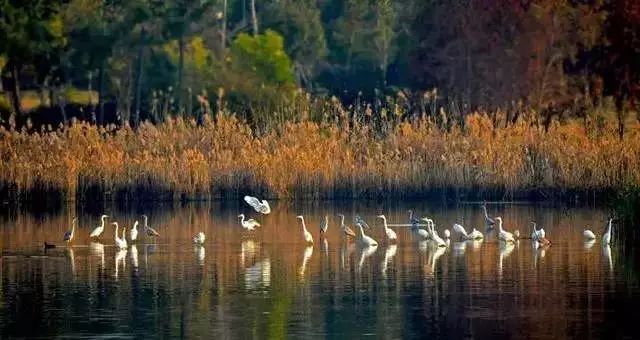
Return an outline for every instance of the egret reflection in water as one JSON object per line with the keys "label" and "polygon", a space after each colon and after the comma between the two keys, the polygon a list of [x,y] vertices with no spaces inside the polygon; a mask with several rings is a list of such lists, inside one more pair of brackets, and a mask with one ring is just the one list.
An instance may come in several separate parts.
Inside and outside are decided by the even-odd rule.
{"label": "egret reflection in water", "polygon": [[[435,247],[431,241],[417,242],[405,220],[408,208],[426,214],[440,226],[451,225],[463,215],[466,226],[482,225],[484,219],[481,207],[410,207],[388,208],[381,203],[371,207],[296,206],[312,222],[341,211],[351,218],[356,212],[369,221],[384,212],[397,235],[397,243],[387,244],[383,228],[366,229],[366,234],[381,242],[375,250],[359,248],[357,240],[342,237],[342,228],[329,228],[321,238],[317,227],[311,230],[317,242],[313,247],[303,247],[299,232],[290,233],[297,214],[277,207],[251,235],[238,226],[236,207],[190,208],[163,212],[149,211],[155,225],[162,226],[162,235],[154,239],[143,236],[123,253],[114,248],[111,228],[100,243],[89,241],[90,228],[77,228],[71,253],[60,246],[41,257],[43,241],[56,240],[68,229],[67,216],[25,217],[8,223],[0,218],[2,294],[0,301],[0,325],[4,338],[73,337],[80,333],[89,338],[135,337],[144,338],[254,338],[257,334],[275,338],[358,338],[364,334],[392,338],[448,337],[457,338],[506,338],[536,336],[548,338],[607,338],[605,330],[615,326],[620,337],[635,338],[630,312],[640,301],[635,261],[623,242],[615,240],[608,249],[597,240],[590,251],[584,250],[583,226],[603,218],[606,212],[590,209],[568,214],[547,207],[511,206],[499,209],[507,226],[526,225],[533,216],[553,234],[554,244],[537,248],[524,238],[515,245],[501,245],[493,235],[482,241],[457,242],[458,237],[452,238],[449,247]],[[140,215],[109,209],[110,221],[133,221]],[[190,244],[195,229],[206,233],[209,241],[201,248]],[[616,235],[624,236],[623,228],[615,228]],[[572,315],[568,320],[556,315]]]}

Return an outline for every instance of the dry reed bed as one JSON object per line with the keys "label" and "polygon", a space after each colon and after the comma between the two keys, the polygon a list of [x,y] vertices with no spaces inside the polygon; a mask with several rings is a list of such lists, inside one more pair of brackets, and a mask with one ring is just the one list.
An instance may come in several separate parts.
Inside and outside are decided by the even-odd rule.
{"label": "dry reed bed", "polygon": [[640,127],[637,123],[629,124],[624,142],[618,139],[614,124],[601,126],[597,132],[589,131],[578,121],[552,124],[548,132],[524,120],[507,127],[496,128],[486,114],[467,115],[464,130],[456,126],[445,132],[429,119],[393,124],[382,134],[360,124],[300,122],[284,124],[281,129],[256,136],[248,125],[232,116],[221,114],[199,127],[193,122],[177,119],[158,125],[144,124],[136,131],[126,128],[114,130],[77,123],[64,130],[29,133],[0,130],[0,186],[18,197],[31,191],[44,190],[60,191],[68,199],[81,198],[87,190],[98,188],[99,192],[127,192],[142,190],[153,199],[154,193],[169,193],[170,198],[211,198],[226,195],[240,195],[247,191],[278,198],[393,197],[420,196],[441,188],[461,189],[471,193],[494,192],[513,197],[519,193],[543,190],[597,192],[637,187],[640,183]]}

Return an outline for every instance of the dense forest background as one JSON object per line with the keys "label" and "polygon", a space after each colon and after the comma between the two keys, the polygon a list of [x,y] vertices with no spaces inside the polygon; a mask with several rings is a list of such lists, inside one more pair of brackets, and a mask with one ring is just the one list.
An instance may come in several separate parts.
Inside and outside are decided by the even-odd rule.
{"label": "dense forest background", "polygon": [[403,105],[403,114],[434,114],[443,109],[455,116],[479,110],[504,110],[513,121],[523,108],[549,114],[566,112],[580,117],[592,108],[609,105],[619,120],[621,138],[624,133],[624,123],[640,95],[640,1],[630,0],[400,0],[126,0],[0,0],[0,93],[0,118],[3,124],[60,123],[74,117],[99,124],[114,123],[136,126],[145,119],[156,123],[172,115],[200,119],[204,115],[228,109],[260,128],[308,115],[299,108],[339,101],[348,105],[365,105],[372,113]]}

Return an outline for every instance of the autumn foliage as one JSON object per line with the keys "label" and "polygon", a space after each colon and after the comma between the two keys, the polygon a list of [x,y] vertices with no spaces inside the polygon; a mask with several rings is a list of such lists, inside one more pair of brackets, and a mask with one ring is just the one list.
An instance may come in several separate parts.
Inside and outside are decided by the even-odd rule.
{"label": "autumn foliage", "polygon": [[0,130],[0,192],[9,198],[20,199],[40,190],[59,192],[66,199],[94,199],[97,192],[105,198],[127,197],[151,199],[201,199],[243,195],[249,192],[275,198],[329,198],[422,197],[443,190],[456,190],[470,197],[496,195],[503,199],[533,195],[540,197],[571,192],[599,193],[640,186],[640,127],[637,122],[628,125],[624,140],[619,140],[614,122],[585,127],[582,121],[553,122],[547,131],[534,122],[533,116],[524,115],[514,124],[496,127],[488,114],[476,113],[467,116],[464,123],[442,128],[429,117],[378,124],[359,124],[356,119],[344,117],[318,123],[306,120],[286,123],[281,128],[257,136],[248,124],[231,115],[218,114],[215,119],[207,118],[202,125],[177,118],[159,125],[143,124],[135,131],[129,128],[102,128],[77,122],[62,130],[32,132]]}

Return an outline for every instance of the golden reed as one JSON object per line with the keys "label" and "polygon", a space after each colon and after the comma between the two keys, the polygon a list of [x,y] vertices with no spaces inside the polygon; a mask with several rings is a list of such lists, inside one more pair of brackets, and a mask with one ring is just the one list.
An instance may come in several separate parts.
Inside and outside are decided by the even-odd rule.
{"label": "golden reed", "polygon": [[443,130],[431,119],[427,118],[376,124],[360,124],[352,118],[338,118],[319,123],[306,120],[284,123],[280,128],[257,136],[248,124],[231,115],[221,114],[199,126],[193,121],[171,119],[160,125],[143,124],[135,131],[129,128],[101,128],[77,122],[63,130],[34,132],[0,131],[0,190],[6,198],[21,199],[33,192],[59,192],[65,200],[88,199],[90,193],[99,193],[105,197],[124,196],[151,199],[194,199],[226,197],[251,193],[274,198],[343,198],[418,197],[444,189],[462,190],[470,197],[480,197],[492,193],[502,198],[517,198],[523,193],[552,193],[617,191],[640,186],[640,127],[637,122],[627,124],[625,140],[619,140],[614,123],[602,123],[595,127],[588,127],[581,121],[553,122],[547,132],[531,119],[521,118],[516,124],[497,128],[485,113],[467,115],[463,127],[456,125]]}

